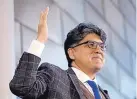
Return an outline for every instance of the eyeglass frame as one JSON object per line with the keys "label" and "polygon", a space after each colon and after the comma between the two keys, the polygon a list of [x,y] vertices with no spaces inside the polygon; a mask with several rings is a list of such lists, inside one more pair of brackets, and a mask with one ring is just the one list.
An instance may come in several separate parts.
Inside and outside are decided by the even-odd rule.
{"label": "eyeglass frame", "polygon": [[[79,43],[79,44],[73,46],[73,45],[69,48],[74,48],[82,45],[87,44],[88,47],[94,49],[96,49],[98,44],[98,46],[99,46],[102,51],[106,51],[107,45],[104,43],[94,41],[90,40],[84,42],[83,43]],[[96,44],[95,47],[96,48],[94,48],[90,46],[92,44],[90,43],[95,44]],[[103,44],[104,48],[101,47],[101,44]]]}

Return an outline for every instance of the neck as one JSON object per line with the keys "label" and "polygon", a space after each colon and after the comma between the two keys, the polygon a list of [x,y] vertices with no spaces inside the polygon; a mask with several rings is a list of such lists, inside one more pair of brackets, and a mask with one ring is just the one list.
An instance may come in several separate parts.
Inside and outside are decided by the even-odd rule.
{"label": "neck", "polygon": [[90,77],[90,79],[94,80],[92,79],[94,79],[96,75],[96,72],[97,71],[84,68],[80,68],[83,66],[79,66],[73,62],[72,61],[72,66],[80,70]]}

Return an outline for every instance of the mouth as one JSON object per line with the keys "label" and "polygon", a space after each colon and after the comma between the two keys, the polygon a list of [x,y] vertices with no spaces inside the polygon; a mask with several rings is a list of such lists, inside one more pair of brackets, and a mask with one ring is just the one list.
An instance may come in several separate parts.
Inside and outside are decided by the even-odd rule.
{"label": "mouth", "polygon": [[100,57],[92,57],[92,59],[99,60],[103,61],[102,60],[102,58]]}

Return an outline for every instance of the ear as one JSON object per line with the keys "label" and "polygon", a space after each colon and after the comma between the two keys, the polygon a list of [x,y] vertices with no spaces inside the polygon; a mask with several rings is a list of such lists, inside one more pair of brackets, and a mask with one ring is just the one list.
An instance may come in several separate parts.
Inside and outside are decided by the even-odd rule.
{"label": "ear", "polygon": [[74,52],[73,48],[69,48],[68,51],[67,51],[70,58],[70,59],[74,60],[75,58],[74,56]]}

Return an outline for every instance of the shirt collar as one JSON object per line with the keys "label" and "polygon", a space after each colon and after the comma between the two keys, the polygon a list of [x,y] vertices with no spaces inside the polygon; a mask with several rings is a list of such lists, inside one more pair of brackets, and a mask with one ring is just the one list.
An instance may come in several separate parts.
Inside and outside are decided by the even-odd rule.
{"label": "shirt collar", "polygon": [[[72,69],[75,73],[78,79],[83,83],[84,83],[89,80],[91,80],[90,77],[80,70],[74,67],[71,67]],[[94,81],[97,85],[97,81],[95,77],[92,81]]]}

